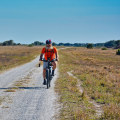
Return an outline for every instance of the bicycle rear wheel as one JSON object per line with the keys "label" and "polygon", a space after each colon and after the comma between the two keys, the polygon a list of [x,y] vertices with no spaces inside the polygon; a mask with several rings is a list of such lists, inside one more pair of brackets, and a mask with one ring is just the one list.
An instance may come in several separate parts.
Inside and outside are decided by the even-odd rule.
{"label": "bicycle rear wheel", "polygon": [[47,85],[47,90],[50,86],[50,82],[49,75],[49,70],[47,68],[46,73]]}

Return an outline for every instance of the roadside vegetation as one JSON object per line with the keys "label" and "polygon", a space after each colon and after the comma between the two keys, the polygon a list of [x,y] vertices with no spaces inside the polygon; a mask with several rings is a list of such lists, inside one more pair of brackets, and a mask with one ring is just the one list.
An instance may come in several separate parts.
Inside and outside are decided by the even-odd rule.
{"label": "roadside vegetation", "polygon": [[40,54],[42,47],[37,47],[33,46],[35,47],[20,46],[0,46],[0,71],[3,71],[10,68],[26,63],[30,61]]}
{"label": "roadside vegetation", "polygon": [[[55,46],[66,46],[69,47],[67,46],[81,47],[86,47],[90,48],[91,46],[92,45],[92,47],[103,47],[112,48],[119,49],[120,47],[120,40],[111,40],[109,41],[108,41],[104,43],[93,43],[95,44],[91,43],[69,43],[70,42],[66,43],[58,43],[52,42],[52,45]],[[1,43],[0,42],[0,46],[21,46],[26,45],[27,46],[28,44],[29,47],[36,46],[43,46],[46,44],[44,42],[38,41],[34,41],[33,43],[29,44],[16,43],[12,40],[9,40],[5,41]],[[90,45],[88,44],[92,44]]]}
{"label": "roadside vegetation", "polygon": [[[56,83],[56,91],[60,96],[59,102],[63,105],[62,106],[60,114],[60,120],[68,119],[69,120],[119,120],[120,118],[120,56],[116,55],[116,50],[111,49],[105,50],[98,49],[76,48],[67,48],[69,49],[64,49],[59,51],[60,60],[59,65],[59,71],[60,73],[59,78]],[[88,101],[92,100],[101,105],[103,112],[103,114],[98,118],[95,113],[96,112],[94,106],[88,102]],[[68,70],[82,82],[82,86],[84,90],[84,94],[81,94],[77,86],[77,80],[73,77],[68,75]]]}

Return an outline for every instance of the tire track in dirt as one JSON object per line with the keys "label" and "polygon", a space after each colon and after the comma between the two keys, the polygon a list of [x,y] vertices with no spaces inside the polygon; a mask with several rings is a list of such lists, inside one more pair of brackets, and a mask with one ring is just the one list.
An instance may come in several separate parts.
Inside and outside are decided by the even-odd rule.
{"label": "tire track in dirt", "polygon": [[[96,112],[96,117],[99,118],[102,114],[103,113],[102,106],[94,101],[95,100],[89,100],[89,103],[93,104],[94,107]],[[81,85],[82,85],[82,83],[77,77],[72,74],[72,72],[68,71],[70,72],[67,72],[69,76],[71,76],[76,79],[77,79],[77,84],[78,82],[77,86],[79,90],[81,93],[82,95],[84,92],[84,90]]]}

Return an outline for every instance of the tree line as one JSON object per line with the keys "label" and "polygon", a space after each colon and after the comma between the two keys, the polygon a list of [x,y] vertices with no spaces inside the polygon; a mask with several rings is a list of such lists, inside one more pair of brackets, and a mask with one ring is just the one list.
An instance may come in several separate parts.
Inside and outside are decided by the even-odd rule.
{"label": "tree line", "polygon": [[[72,43],[74,44],[70,43],[58,43],[58,44],[54,42],[51,44],[54,46],[67,46],[82,47],[86,47],[90,44],[90,46],[95,47],[102,47],[113,48],[117,49],[120,48],[120,40],[111,40],[109,41],[108,41],[104,43],[94,43],[96,44],[91,43]],[[36,46],[41,46],[46,44],[44,42],[36,41],[28,45],[28,44],[15,43],[13,40],[7,40],[9,41],[5,41],[1,43],[0,42],[0,46],[10,46],[21,45]]]}

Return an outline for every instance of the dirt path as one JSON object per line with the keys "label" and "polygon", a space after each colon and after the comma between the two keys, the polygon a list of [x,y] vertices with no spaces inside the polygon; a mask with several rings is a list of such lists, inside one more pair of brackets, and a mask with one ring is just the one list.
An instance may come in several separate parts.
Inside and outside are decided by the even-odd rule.
{"label": "dirt path", "polygon": [[[37,57],[37,58],[29,63],[26,64],[15,68],[1,74],[0,75],[0,97],[4,99],[1,100],[0,111],[0,120],[51,120],[55,119],[54,115],[58,112],[56,101],[57,100],[57,96],[54,91],[54,83],[58,76],[58,71],[56,68],[55,76],[52,81],[51,84],[52,87],[50,89],[46,89],[46,88],[47,87],[42,85],[43,81],[42,74],[42,66],[39,68],[40,67],[36,66],[36,63],[38,63],[39,57]],[[20,81],[24,82],[23,83],[22,87],[19,87]],[[11,87],[17,87],[17,89],[14,88],[13,92],[11,92]],[[18,83],[18,87],[17,85]]]}

